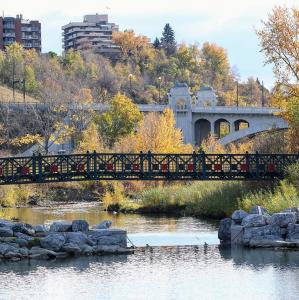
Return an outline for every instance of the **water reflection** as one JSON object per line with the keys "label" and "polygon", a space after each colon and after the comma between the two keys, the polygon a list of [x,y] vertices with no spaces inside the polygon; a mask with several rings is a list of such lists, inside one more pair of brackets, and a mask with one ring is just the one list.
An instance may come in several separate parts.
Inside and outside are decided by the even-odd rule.
{"label": "water reflection", "polygon": [[242,267],[247,266],[257,270],[270,266],[277,268],[288,268],[290,267],[295,268],[299,268],[299,251],[295,250],[286,250],[264,249],[253,249],[238,247],[233,247],[219,246],[219,249],[221,257],[226,260],[232,260],[235,266],[239,266]]}
{"label": "water reflection", "polygon": [[111,220],[114,227],[122,228],[127,230],[131,233],[139,233],[144,232],[148,233],[159,232],[194,232],[200,230],[202,232],[215,232],[217,229],[217,223],[214,223],[193,218],[177,218],[158,216],[160,217],[148,216],[142,216],[135,214],[123,215],[125,214],[110,214],[103,212],[100,205],[94,204],[85,204],[67,205],[51,208],[43,207],[29,208],[8,208],[0,210],[0,217],[7,219],[18,219],[23,222],[35,225],[38,224],[49,224],[56,220],[60,220],[62,219],[71,221],[77,219],[85,219],[91,226],[105,220]]}
{"label": "water reflection", "polygon": [[289,251],[235,249],[224,248],[216,246],[191,246],[187,247],[161,247],[145,248],[139,251],[134,255],[124,256],[89,257],[67,260],[45,261],[36,261],[16,263],[0,263],[0,299],[86,299],[126,299],[164,299],[168,300],[177,299],[229,299],[233,298],[242,299],[297,299],[299,288],[297,281],[299,274],[298,252]]}

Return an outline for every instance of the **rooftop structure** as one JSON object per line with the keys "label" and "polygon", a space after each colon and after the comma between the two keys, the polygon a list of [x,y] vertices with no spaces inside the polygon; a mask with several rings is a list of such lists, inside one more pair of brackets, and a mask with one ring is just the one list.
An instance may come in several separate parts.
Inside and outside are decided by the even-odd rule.
{"label": "rooftop structure", "polygon": [[76,50],[92,48],[97,52],[103,55],[113,58],[119,55],[120,51],[119,47],[114,44],[112,40],[112,33],[119,30],[119,26],[114,23],[109,23],[107,14],[98,14],[94,15],[85,15],[82,22],[72,22],[62,27],[63,33],[63,47],[65,51],[72,49],[76,49]]}

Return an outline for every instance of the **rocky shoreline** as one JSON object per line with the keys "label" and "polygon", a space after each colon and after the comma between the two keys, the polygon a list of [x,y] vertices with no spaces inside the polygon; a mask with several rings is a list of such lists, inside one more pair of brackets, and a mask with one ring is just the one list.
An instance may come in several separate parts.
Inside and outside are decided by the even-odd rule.
{"label": "rocky shoreline", "polygon": [[112,221],[104,221],[90,228],[89,224],[84,220],[75,220],[71,222],[63,221],[54,221],[49,228],[44,225],[33,226],[29,224],[0,219],[0,261],[5,260],[18,261],[22,259],[47,259],[64,258],[74,256],[104,255],[109,254],[130,254],[134,252],[134,248],[128,248],[127,243],[127,231],[119,229],[111,229]]}
{"label": "rocky shoreline", "polygon": [[237,210],[232,214],[231,218],[226,218],[221,220],[218,232],[218,237],[221,244],[236,245],[253,248],[299,248],[299,208],[293,208],[285,209],[284,211],[270,215],[265,208],[258,206],[254,206],[249,213],[248,213],[243,210]]}

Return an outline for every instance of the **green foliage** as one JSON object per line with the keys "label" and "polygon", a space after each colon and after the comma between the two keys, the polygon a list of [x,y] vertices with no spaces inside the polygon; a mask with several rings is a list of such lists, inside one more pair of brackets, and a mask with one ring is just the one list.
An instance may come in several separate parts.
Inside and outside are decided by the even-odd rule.
{"label": "green foliage", "polygon": [[180,212],[184,211],[185,214],[189,215],[213,218],[220,218],[231,215],[234,210],[238,208],[239,204],[239,199],[249,191],[251,187],[243,183],[237,182],[230,183],[226,182],[200,182],[184,185],[174,185],[146,190],[140,194],[138,202],[139,206],[138,210],[147,212],[156,213],[158,212],[163,213]]}
{"label": "green foliage", "polygon": [[121,138],[133,132],[138,126],[142,118],[142,116],[137,106],[130,99],[123,95],[117,94],[113,99],[111,103],[111,110],[101,115],[98,122],[99,126],[100,132],[106,140],[108,145],[111,146]]}
{"label": "green foliage", "polygon": [[171,55],[175,53],[176,49],[176,45],[175,36],[174,30],[172,28],[169,23],[165,24],[162,34],[161,43],[161,44],[167,55]]}
{"label": "green foliage", "polygon": [[298,191],[294,185],[290,183],[286,180],[283,180],[275,187],[273,191],[269,189],[262,189],[258,191],[250,193],[244,197],[240,203],[240,207],[248,212],[253,205],[259,205],[264,207],[271,213],[282,211],[284,209],[294,207],[299,207],[299,195]]}

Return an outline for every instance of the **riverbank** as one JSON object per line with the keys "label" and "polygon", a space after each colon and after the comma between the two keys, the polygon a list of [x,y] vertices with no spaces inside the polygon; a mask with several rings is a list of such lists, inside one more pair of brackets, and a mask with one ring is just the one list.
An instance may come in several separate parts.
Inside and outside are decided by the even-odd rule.
{"label": "riverbank", "polygon": [[107,204],[103,203],[107,210],[111,212],[150,214],[157,215],[161,214],[179,216],[188,216],[208,218],[220,220],[221,218],[228,217],[237,209],[249,210],[253,205],[261,205],[268,209],[269,212],[274,213],[290,207],[299,207],[299,195],[298,190],[294,184],[286,180],[271,186],[264,182],[199,182],[183,184],[177,184],[149,189],[136,194],[133,198],[129,199],[128,198],[117,201],[117,199],[112,203]]}

